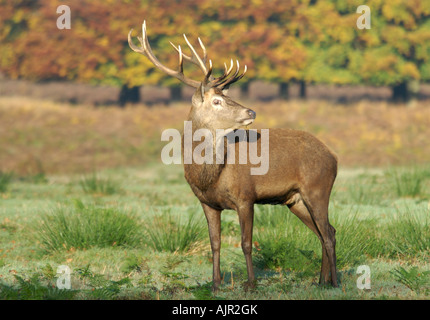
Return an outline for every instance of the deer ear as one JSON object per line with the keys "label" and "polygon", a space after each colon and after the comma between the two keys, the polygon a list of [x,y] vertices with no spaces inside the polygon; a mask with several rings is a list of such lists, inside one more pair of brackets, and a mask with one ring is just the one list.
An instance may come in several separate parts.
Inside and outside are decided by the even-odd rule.
{"label": "deer ear", "polygon": [[196,106],[197,106],[203,103],[204,99],[204,87],[202,83],[201,83],[199,87],[195,92],[192,98],[192,104]]}

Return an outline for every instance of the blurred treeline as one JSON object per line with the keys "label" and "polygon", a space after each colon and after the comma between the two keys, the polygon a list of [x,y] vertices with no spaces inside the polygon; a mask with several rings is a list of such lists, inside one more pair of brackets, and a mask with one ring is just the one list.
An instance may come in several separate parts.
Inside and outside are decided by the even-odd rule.
{"label": "blurred treeline", "polygon": [[[186,35],[198,47],[197,37],[201,38],[208,50],[209,56],[218,72],[233,58],[248,66],[247,76],[237,84],[245,93],[252,80],[262,80],[278,84],[282,95],[287,96],[289,83],[300,83],[300,96],[306,97],[306,84],[320,84],[390,86],[394,99],[406,100],[417,91],[417,84],[430,81],[430,1],[416,0],[236,0],[156,0],[82,0],[76,1],[34,0],[0,0],[0,72],[10,79],[45,80],[66,80],[78,82],[120,86],[123,100],[131,99],[138,86],[158,84],[172,88],[172,92],[179,96],[182,84],[155,69],[149,61],[128,48],[127,33],[134,28],[133,37],[141,36],[141,23],[146,20],[149,39],[154,52],[162,63],[174,68],[177,63],[177,54],[169,42],[179,45],[188,53],[182,34]],[[67,4],[71,10],[71,30],[59,30],[56,23],[58,18],[57,6]],[[356,12],[358,6],[365,4],[371,9],[371,29],[358,30],[356,23],[361,14]],[[197,71],[186,67],[185,73],[197,79],[202,76]]]}

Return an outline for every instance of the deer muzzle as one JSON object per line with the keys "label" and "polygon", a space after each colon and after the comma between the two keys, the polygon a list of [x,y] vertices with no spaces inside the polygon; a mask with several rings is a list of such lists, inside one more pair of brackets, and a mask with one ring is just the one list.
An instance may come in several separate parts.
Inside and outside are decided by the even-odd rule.
{"label": "deer muzzle", "polygon": [[256,112],[250,109],[247,109],[246,112],[246,118],[242,120],[242,125],[247,126],[251,124],[255,120],[256,116]]}

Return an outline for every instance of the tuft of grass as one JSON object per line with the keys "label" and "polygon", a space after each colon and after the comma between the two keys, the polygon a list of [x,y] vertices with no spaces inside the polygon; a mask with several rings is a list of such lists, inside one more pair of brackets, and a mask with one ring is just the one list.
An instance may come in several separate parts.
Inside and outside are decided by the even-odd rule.
{"label": "tuft of grass", "polygon": [[426,168],[414,167],[410,169],[401,169],[397,168],[388,170],[385,173],[387,177],[389,177],[394,185],[394,189],[398,197],[417,197],[423,195],[423,188],[424,182],[430,178],[430,169]]}
{"label": "tuft of grass", "polygon": [[416,211],[414,212],[409,209],[405,210],[397,213],[397,214],[387,227],[387,234],[390,234],[389,242],[392,248],[391,252],[393,256],[399,255],[406,256],[414,256],[420,253],[428,254],[430,251],[430,221],[428,209],[423,209],[425,212]]}
{"label": "tuft of grass", "polygon": [[0,193],[5,193],[8,189],[10,183],[13,177],[13,173],[11,172],[4,172],[0,171]]}
{"label": "tuft of grass", "polygon": [[201,216],[192,211],[186,219],[179,214],[172,214],[170,207],[165,214],[155,216],[152,220],[147,220],[144,224],[146,236],[144,240],[145,244],[157,251],[178,252],[186,252],[194,248],[206,238],[206,227]]}
{"label": "tuft of grass", "polygon": [[31,175],[23,176],[19,177],[19,180],[25,182],[27,182],[35,184],[44,184],[49,182],[49,181],[45,173],[43,172],[38,172],[38,173]]}
{"label": "tuft of grass", "polygon": [[99,178],[95,171],[92,174],[85,176],[81,179],[79,183],[84,192],[90,194],[95,194],[110,195],[118,193],[120,190],[120,186],[114,181],[109,178]]}
{"label": "tuft of grass", "polygon": [[345,200],[344,198],[342,202],[349,204],[372,205],[378,205],[382,203],[387,195],[386,188],[387,183],[384,178],[376,175],[370,174],[361,174],[354,179],[353,183],[348,183],[346,186],[347,191]]}
{"label": "tuft of grass", "polygon": [[80,201],[76,201],[74,207],[60,207],[52,210],[51,214],[44,216],[38,230],[38,237],[43,248],[48,252],[75,249],[88,249],[92,247],[135,246],[139,243],[138,236],[140,227],[134,215],[129,213],[125,213],[115,208],[108,208],[92,206],[86,206]]}
{"label": "tuft of grass", "polygon": [[376,256],[380,250],[381,245],[375,233],[377,229],[378,220],[369,218],[364,219],[360,219],[358,211],[352,212],[352,211],[340,213],[336,210],[331,210],[331,224],[336,228],[336,244],[337,264],[339,268],[343,268],[347,266],[353,266],[363,262],[366,260],[366,256]]}

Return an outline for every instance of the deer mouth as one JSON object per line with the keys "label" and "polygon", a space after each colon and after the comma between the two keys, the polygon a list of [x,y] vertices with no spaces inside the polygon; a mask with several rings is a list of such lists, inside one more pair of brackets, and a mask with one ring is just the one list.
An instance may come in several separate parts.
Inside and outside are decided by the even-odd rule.
{"label": "deer mouth", "polygon": [[247,126],[253,123],[254,119],[247,119],[242,121],[242,125]]}

